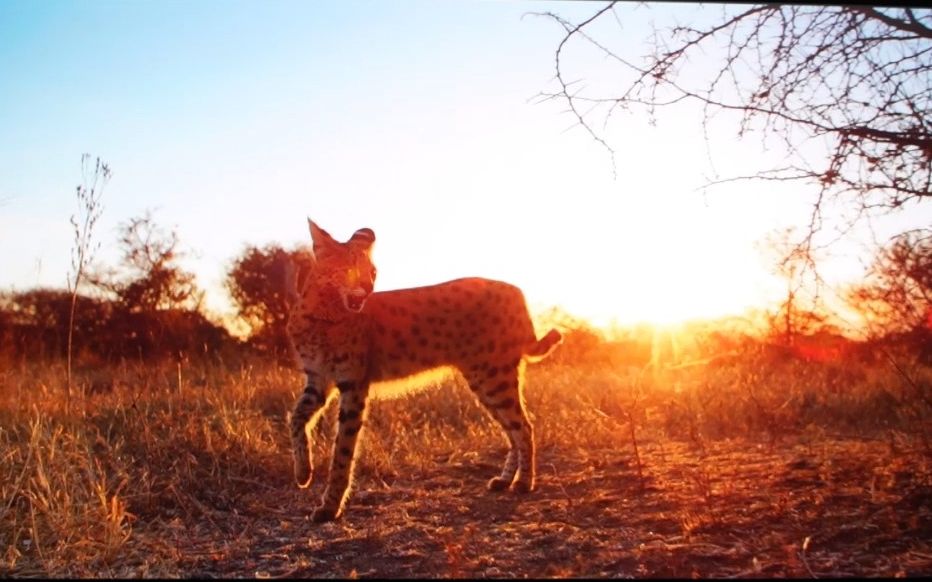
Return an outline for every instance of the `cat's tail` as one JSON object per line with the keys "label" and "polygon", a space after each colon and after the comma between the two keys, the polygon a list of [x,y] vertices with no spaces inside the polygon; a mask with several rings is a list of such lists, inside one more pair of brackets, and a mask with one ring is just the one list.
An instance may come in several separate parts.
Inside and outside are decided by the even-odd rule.
{"label": "cat's tail", "polygon": [[562,334],[555,329],[551,329],[544,337],[536,341],[526,348],[524,354],[528,362],[537,362],[544,359],[562,342],[563,338]]}

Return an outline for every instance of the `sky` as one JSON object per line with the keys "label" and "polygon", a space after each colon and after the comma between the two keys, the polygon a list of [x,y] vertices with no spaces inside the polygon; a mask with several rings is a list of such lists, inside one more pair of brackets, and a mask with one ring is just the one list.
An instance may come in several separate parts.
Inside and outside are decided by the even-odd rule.
{"label": "sky", "polygon": [[[429,284],[464,276],[486,276],[520,285],[534,311],[556,306],[598,324],[669,323],[691,318],[731,315],[780,300],[787,288],[767,264],[759,243],[768,233],[806,220],[810,193],[797,186],[738,183],[702,190],[709,175],[745,174],[748,165],[780,162],[783,153],[724,129],[710,152],[696,110],[687,108],[662,115],[655,126],[637,114],[624,118],[606,133],[617,153],[615,172],[603,148],[573,122],[563,103],[535,98],[553,87],[554,52],[564,33],[555,21],[529,13],[553,11],[575,23],[594,13],[602,4],[462,0],[436,1],[46,0],[3,0],[0,9],[0,289],[16,291],[38,286],[64,287],[69,270],[73,234],[68,219],[79,210],[73,193],[81,178],[81,153],[102,157],[113,170],[103,194],[104,213],[94,233],[101,265],[117,262],[117,225],[151,210],[157,225],[177,231],[186,254],[181,263],[196,274],[210,310],[229,312],[223,277],[246,245],[278,244],[289,247],[308,241],[306,216],[343,241],[361,226],[376,231],[377,291]],[[626,3],[619,8],[624,33],[617,42],[640,55],[651,24],[717,16],[695,5]],[[863,239],[827,258],[825,275],[835,282],[858,277],[864,269]],[[582,59],[576,71],[597,73],[602,62]]]}

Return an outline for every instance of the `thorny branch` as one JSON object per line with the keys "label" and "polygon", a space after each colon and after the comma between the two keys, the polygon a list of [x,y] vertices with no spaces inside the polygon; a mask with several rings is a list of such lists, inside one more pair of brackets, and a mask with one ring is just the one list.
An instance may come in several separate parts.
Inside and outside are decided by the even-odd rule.
{"label": "thorny branch", "polygon": [[[615,170],[614,151],[598,127],[605,128],[614,110],[642,107],[653,120],[659,109],[690,101],[702,104],[704,130],[716,113],[723,111],[736,113],[739,138],[753,131],[782,140],[792,163],[743,175],[708,181],[710,186],[738,179],[797,181],[812,184],[818,189],[803,247],[810,250],[813,236],[822,226],[822,211],[827,200],[838,201],[854,211],[852,224],[873,213],[890,213],[932,198],[932,10],[912,8],[877,8],[865,6],[815,6],[797,5],[723,6],[720,23],[706,27],[674,26],[657,32],[643,66],[615,52],[591,32],[594,23],[610,14],[620,23],[614,0],[576,25],[553,13],[541,14],[559,23],[566,33],[556,49],[556,91],[540,93],[542,100],[563,100],[576,121],[609,152]],[[569,82],[565,54],[574,39],[595,48],[621,73],[615,77],[622,80],[608,93]],[[701,57],[707,61],[713,54],[717,64],[701,80],[691,81],[682,73]]]}

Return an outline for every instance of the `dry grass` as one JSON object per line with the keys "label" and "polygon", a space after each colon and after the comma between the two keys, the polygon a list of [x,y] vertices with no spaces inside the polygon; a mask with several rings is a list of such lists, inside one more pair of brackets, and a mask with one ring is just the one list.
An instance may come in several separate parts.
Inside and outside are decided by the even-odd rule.
{"label": "dry grass", "polygon": [[7,366],[0,376],[0,575],[13,576],[386,576],[815,576],[932,574],[932,466],[928,443],[930,411],[916,389],[929,393],[931,371],[913,367],[910,385],[893,371],[838,364],[776,363],[748,358],[663,372],[547,363],[530,368],[527,394],[539,445],[539,491],[525,498],[485,492],[485,479],[498,473],[506,441],[463,385],[456,382],[402,399],[373,403],[354,492],[343,521],[316,526],[307,519],[326,475],[335,410],[329,410],[317,434],[315,484],[310,493],[293,486],[286,418],[303,380],[296,372],[263,365],[127,366],[76,371],[77,396],[69,413],[65,407],[62,366]]}

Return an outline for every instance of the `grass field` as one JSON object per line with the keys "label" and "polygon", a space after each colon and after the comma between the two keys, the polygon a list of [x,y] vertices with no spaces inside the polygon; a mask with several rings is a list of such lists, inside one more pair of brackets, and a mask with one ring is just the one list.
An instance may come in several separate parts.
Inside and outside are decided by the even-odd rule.
{"label": "grass field", "polygon": [[918,576],[932,574],[932,459],[929,400],[932,372],[926,367],[905,365],[906,378],[889,366],[779,359],[751,354],[680,368],[622,367],[593,361],[551,361],[529,367],[527,396],[539,448],[538,491],[526,496],[486,492],[485,481],[498,473],[506,451],[505,439],[462,383],[454,382],[396,400],[373,402],[353,491],[343,520],[318,526],[309,520],[326,476],[336,411],[331,407],[315,435],[315,482],[310,491],[294,486],[287,418],[303,380],[297,372],[267,364],[138,364],[77,369],[78,392],[69,404],[64,398],[62,365],[13,363],[0,369],[0,575],[20,577],[217,577],[500,577],[553,576],[644,577]]}

